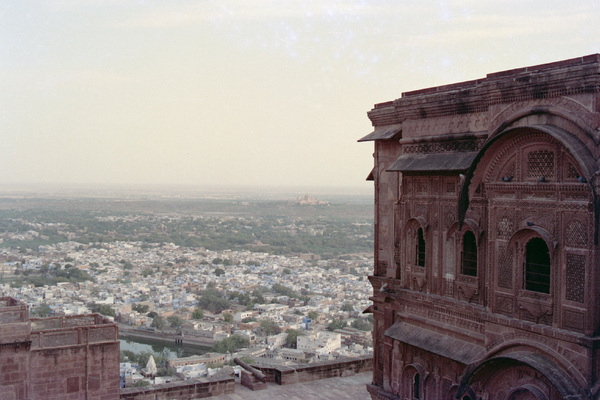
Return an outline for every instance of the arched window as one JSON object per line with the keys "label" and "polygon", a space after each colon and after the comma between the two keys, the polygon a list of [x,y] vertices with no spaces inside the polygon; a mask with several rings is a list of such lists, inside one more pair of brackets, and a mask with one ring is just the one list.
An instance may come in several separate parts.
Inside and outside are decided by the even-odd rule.
{"label": "arched window", "polygon": [[417,373],[414,375],[413,384],[413,399],[417,399],[416,400],[420,399],[420,375],[421,374]]}
{"label": "arched window", "polygon": [[417,234],[417,240],[416,257],[415,264],[420,267],[425,267],[425,242],[422,228],[419,228]]}
{"label": "arched window", "polygon": [[550,257],[548,248],[544,240],[540,238],[533,238],[526,243],[526,255],[524,277],[524,288],[527,290],[543,293],[550,293]]}
{"label": "arched window", "polygon": [[466,275],[473,276],[477,276],[477,246],[475,236],[472,231],[467,231],[463,237],[463,247],[461,265],[461,274]]}

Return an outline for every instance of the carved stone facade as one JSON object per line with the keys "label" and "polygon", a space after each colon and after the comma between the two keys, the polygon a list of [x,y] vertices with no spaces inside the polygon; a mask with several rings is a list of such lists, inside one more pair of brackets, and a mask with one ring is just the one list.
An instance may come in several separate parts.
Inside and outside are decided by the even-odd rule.
{"label": "carved stone facade", "polygon": [[375,130],[360,141],[375,141],[375,167],[370,176],[375,182],[375,272],[370,278],[373,287],[374,339],[374,383],[367,387],[373,399],[456,399],[515,400],[600,399],[600,288],[598,239],[600,226],[600,164],[600,54],[585,57],[490,74],[484,79],[405,93],[399,99],[377,105],[368,113]]}

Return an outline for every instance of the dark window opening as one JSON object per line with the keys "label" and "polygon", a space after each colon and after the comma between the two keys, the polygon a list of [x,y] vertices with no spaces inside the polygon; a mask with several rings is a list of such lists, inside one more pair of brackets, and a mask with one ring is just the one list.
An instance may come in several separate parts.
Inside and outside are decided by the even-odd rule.
{"label": "dark window opening", "polygon": [[425,267],[425,242],[422,228],[418,228],[417,239],[416,260],[416,265],[420,267]]}
{"label": "dark window opening", "polygon": [[420,374],[418,373],[416,373],[414,377],[413,384],[413,399],[420,399]]}
{"label": "dark window opening", "polygon": [[526,246],[526,255],[524,279],[524,285],[526,290],[528,290],[543,293],[550,293],[550,257],[548,248],[544,240],[538,238],[534,238],[529,241]]}
{"label": "dark window opening", "polygon": [[472,231],[467,231],[463,238],[463,248],[461,264],[461,273],[464,275],[477,276],[477,246],[475,236]]}

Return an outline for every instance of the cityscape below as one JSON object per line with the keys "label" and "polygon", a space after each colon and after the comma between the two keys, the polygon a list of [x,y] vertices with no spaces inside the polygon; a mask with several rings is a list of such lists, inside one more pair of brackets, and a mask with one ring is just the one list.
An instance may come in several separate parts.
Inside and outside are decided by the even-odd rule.
{"label": "cityscape below", "polygon": [[369,307],[372,289],[366,277],[373,268],[373,207],[371,198],[357,194],[314,195],[309,193],[290,195],[283,199],[284,194],[253,196],[243,192],[216,191],[200,196],[192,191],[161,193],[144,190],[125,193],[76,190],[65,195],[10,188],[0,202],[1,225],[0,234],[0,297],[10,297],[29,305],[31,317],[73,316],[98,312],[118,324],[121,343],[121,386],[142,386],[210,376],[228,366],[241,370],[233,361],[236,357],[253,365],[274,366],[297,365],[342,358],[371,356],[372,352],[372,316],[362,312]]}

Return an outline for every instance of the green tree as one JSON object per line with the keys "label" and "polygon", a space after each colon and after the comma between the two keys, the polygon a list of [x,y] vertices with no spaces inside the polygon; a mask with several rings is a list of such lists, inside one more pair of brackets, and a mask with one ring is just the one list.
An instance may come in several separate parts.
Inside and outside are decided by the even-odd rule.
{"label": "green tree", "polygon": [[132,307],[133,310],[137,312],[142,314],[146,314],[149,310],[149,305],[145,304],[134,304]]}
{"label": "green tree", "polygon": [[191,318],[195,320],[200,320],[204,318],[204,312],[199,308],[195,308],[193,312],[192,313]]}
{"label": "green tree", "polygon": [[286,345],[291,348],[296,348],[297,344],[297,337],[305,334],[301,331],[296,329],[289,329],[285,332],[287,333],[286,341]]}
{"label": "green tree", "polygon": [[343,304],[341,308],[341,311],[347,312],[351,312],[354,311],[354,307],[349,303],[347,302]]}
{"label": "green tree", "polygon": [[334,319],[328,324],[327,328],[328,330],[333,331],[337,329],[341,329],[347,327],[347,322],[343,320]]}
{"label": "green tree", "polygon": [[166,323],[164,319],[159,315],[156,315],[153,319],[151,325],[151,326],[161,330],[165,327]]}
{"label": "green tree", "polygon": [[39,306],[35,308],[34,313],[36,316],[43,317],[47,317],[51,315],[52,311],[52,310],[48,305],[46,302],[42,302]]}
{"label": "green tree", "polygon": [[167,318],[167,320],[169,324],[172,328],[179,328],[185,321],[181,318],[177,316],[173,315]]}
{"label": "green tree", "polygon": [[201,292],[203,293],[198,301],[198,306],[202,309],[207,310],[213,313],[218,313],[230,307],[231,302],[215,289],[213,288],[209,288]]}
{"label": "green tree", "polygon": [[149,277],[147,276],[152,275],[153,272],[151,268],[145,268],[142,272],[142,276],[145,277]]}
{"label": "green tree", "polygon": [[277,323],[269,319],[265,319],[260,322],[260,326],[261,330],[265,335],[270,336],[275,335],[281,333],[281,329]]}
{"label": "green tree", "polygon": [[254,296],[254,301],[252,302],[262,304],[266,303],[266,299],[264,297],[262,292],[258,289],[254,289],[252,293],[253,298]]}
{"label": "green tree", "polygon": [[309,317],[312,321],[316,321],[318,318],[319,317],[319,313],[316,311],[312,310],[307,313],[308,319]]}
{"label": "green tree", "polygon": [[214,272],[214,273],[216,276],[220,276],[224,274],[226,272],[221,268],[216,268]]}
{"label": "green tree", "polygon": [[236,351],[249,345],[249,340],[245,337],[239,334],[235,334],[218,342],[211,348],[211,351],[219,353],[224,353],[228,352],[232,353]]}
{"label": "green tree", "polygon": [[114,317],[116,316],[116,314],[113,308],[106,304],[102,304],[90,303],[92,304],[88,304],[88,308],[93,312],[102,314],[102,315]]}
{"label": "green tree", "polygon": [[233,322],[233,315],[230,313],[224,312],[222,315],[224,322],[229,323]]}
{"label": "green tree", "polygon": [[291,289],[285,286],[278,283],[274,283],[276,284],[273,284],[272,289],[273,291],[282,295],[287,296],[291,298],[299,298],[298,294]]}
{"label": "green tree", "polygon": [[356,318],[358,319],[354,319],[351,323],[351,327],[361,330],[366,331],[371,331],[373,327],[372,321],[368,321],[368,319],[364,318]]}

